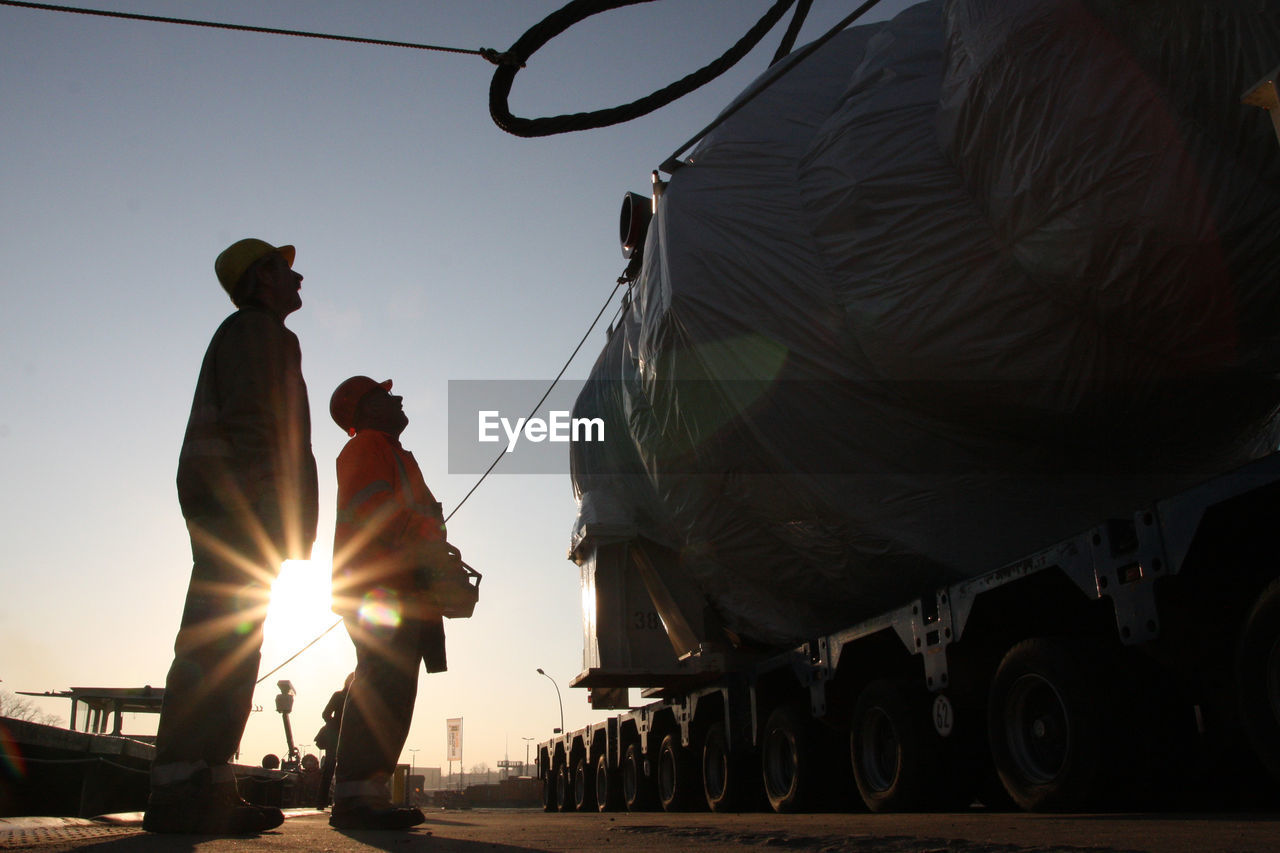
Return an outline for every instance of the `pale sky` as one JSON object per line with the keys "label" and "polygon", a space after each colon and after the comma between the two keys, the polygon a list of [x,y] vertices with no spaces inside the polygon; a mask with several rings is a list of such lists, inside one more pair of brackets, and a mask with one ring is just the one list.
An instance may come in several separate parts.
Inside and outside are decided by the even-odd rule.
{"label": "pale sky", "polygon": [[[624,191],[648,192],[650,173],[765,68],[786,28],[780,23],[746,59],[716,82],[648,117],[610,128],[529,141],[504,134],[489,119],[487,97],[493,66],[476,57],[0,7],[0,350],[5,368],[0,380],[0,688],[12,691],[163,685],[190,571],[189,543],[177,504],[173,475],[200,361],[213,330],[233,309],[213,275],[212,260],[229,242],[247,236],[296,245],[304,307],[287,321],[301,340],[321,485],[321,516],[313,563],[286,566],[269,613],[262,673],[285,660],[335,621],[327,599],[335,497],[333,462],[346,437],[328,417],[328,397],[339,381],[357,372],[394,380],[412,422],[403,437],[449,513],[478,479],[447,471],[447,381],[554,378],[626,266],[617,244],[617,211]],[[544,740],[560,722],[555,693],[539,666],[558,682],[568,729],[603,718],[569,682],[583,667],[578,570],[566,557],[575,510],[566,457],[560,476],[504,474],[501,465],[450,521],[450,538],[485,576],[475,617],[447,622],[449,673],[422,677],[408,748],[417,766],[445,766],[445,719],[464,718],[464,766],[525,759],[526,739]],[[666,0],[598,15],[540,49],[516,79],[511,108],[522,117],[575,112],[629,103],[709,62],[750,27],[772,0]],[[460,47],[504,49],[563,0],[183,0],[83,0],[82,7]],[[326,701],[355,663],[352,646],[341,626],[259,687],[241,751],[244,764],[285,749],[274,681],[288,677],[299,691],[292,722],[298,745],[310,745]],[[851,0],[817,0],[798,44],[817,37],[859,4]],[[603,343],[616,300],[566,375],[583,379]],[[886,0],[863,20],[883,20],[910,3]],[[126,719],[126,731],[153,732],[154,718]],[[68,718],[69,702],[39,700],[41,709]]]}

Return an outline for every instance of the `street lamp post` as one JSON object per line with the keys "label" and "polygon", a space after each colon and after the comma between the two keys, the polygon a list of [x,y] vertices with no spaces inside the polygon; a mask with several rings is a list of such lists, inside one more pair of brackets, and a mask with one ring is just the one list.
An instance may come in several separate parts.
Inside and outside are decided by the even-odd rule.
{"label": "street lamp post", "polygon": [[405,794],[406,802],[411,805],[414,803],[413,788],[413,778],[414,774],[416,753],[420,749],[414,748],[405,750],[410,754],[410,769],[408,778],[405,781]]}
{"label": "street lamp post", "polygon": [[530,743],[536,738],[530,737],[522,737],[526,744],[526,758],[522,775],[527,776],[531,775],[529,772],[529,755]]}
{"label": "street lamp post", "polygon": [[560,727],[556,729],[554,733],[563,733],[564,729],[563,706],[560,692],[557,684],[554,679],[550,676],[541,668],[537,668],[537,673],[546,677],[552,682],[555,688],[560,711]]}

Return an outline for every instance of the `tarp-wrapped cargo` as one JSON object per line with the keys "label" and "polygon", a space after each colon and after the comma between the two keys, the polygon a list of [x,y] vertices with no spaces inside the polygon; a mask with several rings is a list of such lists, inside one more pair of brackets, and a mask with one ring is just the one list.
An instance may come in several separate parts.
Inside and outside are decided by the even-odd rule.
{"label": "tarp-wrapped cargo", "polygon": [[1280,150],[1265,112],[1240,103],[1241,94],[1280,61],[1280,11],[1258,0],[1147,3],[1098,0],[959,0],[919,4],[886,23],[849,29],[807,56],[799,52],[775,66],[741,97],[750,100],[704,140],[670,180],[652,221],[631,305],[599,358],[573,414],[606,419],[610,442],[572,446],[573,477],[580,504],[575,547],[590,524],[628,524],[654,547],[668,581],[693,586],[726,631],[748,643],[788,644],[856,621],[953,580],[979,573],[1276,448],[1280,399]]}

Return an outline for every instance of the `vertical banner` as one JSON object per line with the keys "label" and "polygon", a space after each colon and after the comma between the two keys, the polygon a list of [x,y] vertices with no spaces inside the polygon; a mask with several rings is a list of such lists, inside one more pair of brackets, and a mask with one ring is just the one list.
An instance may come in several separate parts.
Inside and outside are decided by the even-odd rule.
{"label": "vertical banner", "polygon": [[447,761],[462,761],[462,718],[450,718],[446,720],[447,732]]}

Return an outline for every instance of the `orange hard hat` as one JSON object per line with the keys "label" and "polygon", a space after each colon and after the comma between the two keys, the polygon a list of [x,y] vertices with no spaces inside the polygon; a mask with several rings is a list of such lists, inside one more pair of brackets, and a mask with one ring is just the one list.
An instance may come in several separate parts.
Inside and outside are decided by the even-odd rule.
{"label": "orange hard hat", "polygon": [[330,402],[330,413],[335,423],[350,435],[355,435],[354,423],[357,407],[361,399],[371,391],[381,388],[386,391],[390,391],[392,387],[392,379],[378,382],[366,376],[358,375],[349,378],[341,383],[332,394]]}

